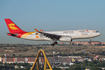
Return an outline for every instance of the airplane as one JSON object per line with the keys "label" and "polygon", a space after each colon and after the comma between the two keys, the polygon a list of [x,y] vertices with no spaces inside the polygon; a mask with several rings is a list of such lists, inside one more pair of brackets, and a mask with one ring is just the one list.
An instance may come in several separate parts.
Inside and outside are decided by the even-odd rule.
{"label": "airplane", "polygon": [[15,37],[29,40],[42,41],[55,41],[50,45],[55,46],[53,45],[57,44],[57,41],[70,42],[72,42],[73,39],[85,39],[90,38],[90,39],[94,37],[96,37],[102,34],[95,30],[85,30],[87,29],[83,30],[71,30],[57,31],[46,31],[40,30],[40,31],[36,29],[35,28],[35,32],[28,32],[24,31],[17,26],[11,19],[4,19],[6,23],[10,33],[7,33],[7,35]]}

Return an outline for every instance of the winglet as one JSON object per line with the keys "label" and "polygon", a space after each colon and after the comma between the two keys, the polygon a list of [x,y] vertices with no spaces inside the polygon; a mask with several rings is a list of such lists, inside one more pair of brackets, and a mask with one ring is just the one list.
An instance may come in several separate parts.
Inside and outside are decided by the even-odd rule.
{"label": "winglet", "polygon": [[40,29],[41,32],[44,32],[42,31],[44,30]]}
{"label": "winglet", "polygon": [[35,30],[36,32],[40,32],[36,29]]}

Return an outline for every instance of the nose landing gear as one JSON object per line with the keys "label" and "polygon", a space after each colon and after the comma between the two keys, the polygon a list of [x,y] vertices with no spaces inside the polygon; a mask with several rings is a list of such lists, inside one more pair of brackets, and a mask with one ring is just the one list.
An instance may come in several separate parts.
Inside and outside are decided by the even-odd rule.
{"label": "nose landing gear", "polygon": [[90,45],[91,43],[91,37],[89,43]]}

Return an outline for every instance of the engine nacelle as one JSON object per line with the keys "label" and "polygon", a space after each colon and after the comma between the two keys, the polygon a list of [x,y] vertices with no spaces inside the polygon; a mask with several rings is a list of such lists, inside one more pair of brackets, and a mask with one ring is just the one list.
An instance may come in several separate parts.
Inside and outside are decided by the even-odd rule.
{"label": "engine nacelle", "polygon": [[72,41],[71,37],[62,37],[58,40],[63,41]]}

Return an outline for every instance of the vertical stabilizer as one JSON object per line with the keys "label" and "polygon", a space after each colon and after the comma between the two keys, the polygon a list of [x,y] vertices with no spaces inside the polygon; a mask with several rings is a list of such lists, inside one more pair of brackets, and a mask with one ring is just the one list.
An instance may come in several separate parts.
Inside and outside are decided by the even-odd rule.
{"label": "vertical stabilizer", "polygon": [[17,26],[12,20],[8,19],[4,19],[10,32],[11,33],[15,33],[26,32],[24,31]]}

